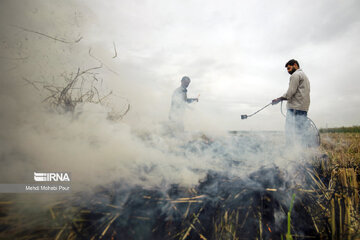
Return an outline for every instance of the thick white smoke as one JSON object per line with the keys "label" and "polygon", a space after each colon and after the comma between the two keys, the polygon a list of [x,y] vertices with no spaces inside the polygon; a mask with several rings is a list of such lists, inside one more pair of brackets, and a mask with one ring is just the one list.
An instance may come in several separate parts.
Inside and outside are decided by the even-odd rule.
{"label": "thick white smoke", "polygon": [[[166,124],[172,91],[180,82],[181,76],[167,76],[175,82],[161,85],[157,78],[162,75],[149,68],[143,68],[140,62],[129,60],[121,56],[121,48],[109,39],[109,43],[97,42],[95,35],[88,35],[96,29],[94,14],[80,3],[72,3],[65,6],[50,2],[36,1],[31,3],[3,1],[2,6],[1,57],[0,119],[1,133],[0,137],[2,166],[0,171],[1,183],[25,183],[30,180],[34,171],[66,171],[71,173],[74,190],[82,190],[116,181],[147,186],[176,183],[187,185],[195,184],[210,170],[236,176],[241,176],[259,168],[273,164],[287,166],[289,158],[282,155],[282,136],[256,134],[237,138],[222,131],[224,124],[207,109],[201,109],[201,103],[193,105],[187,114],[186,125],[193,133],[175,135],[171,134]],[[74,114],[56,112],[43,100],[51,94],[43,86],[65,87],[65,77],[76,73],[78,69],[84,70],[98,66],[102,67],[92,71],[97,79],[96,85],[102,96],[113,91],[112,105],[122,109],[124,101],[130,103],[130,110],[121,121],[111,121],[107,120],[109,108],[93,103],[78,104]],[[206,130],[204,134],[199,130]]]}

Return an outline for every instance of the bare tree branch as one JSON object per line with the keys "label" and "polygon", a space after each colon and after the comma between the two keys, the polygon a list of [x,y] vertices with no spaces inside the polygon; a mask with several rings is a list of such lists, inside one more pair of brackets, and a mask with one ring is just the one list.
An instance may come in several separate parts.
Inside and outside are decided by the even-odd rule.
{"label": "bare tree branch", "polygon": [[112,90],[108,95],[105,96],[98,100],[100,100],[100,102],[105,99],[112,94]]}
{"label": "bare tree branch", "polygon": [[33,86],[36,90],[40,91],[40,90],[35,84],[35,83],[29,80],[24,77],[22,79],[29,84]]}
{"label": "bare tree branch", "polygon": [[102,68],[103,64],[102,64],[99,66],[87,69],[83,71],[79,74],[79,76],[89,72],[89,71],[98,69]]}
{"label": "bare tree branch", "polygon": [[91,54],[91,50],[92,50],[90,47],[88,52],[90,57],[94,58],[94,59],[106,67],[108,70],[117,75],[119,75],[119,74],[110,68],[106,65],[98,58]]}
{"label": "bare tree branch", "polygon": [[130,110],[131,106],[128,102],[128,106],[125,112],[123,113],[121,118],[123,118]]}
{"label": "bare tree branch", "polygon": [[49,100],[50,99],[55,97],[57,93],[55,93],[51,95],[44,99],[42,102],[45,102]]}
{"label": "bare tree branch", "polygon": [[117,52],[115,42],[113,42],[113,44],[115,55],[112,57],[115,58],[117,57]]}
{"label": "bare tree branch", "polygon": [[[103,81],[99,81],[96,77],[97,72],[92,71],[102,67],[102,63],[100,66],[90,68],[83,70],[77,68],[76,72],[66,73],[61,74],[61,76],[65,82],[64,86],[60,87],[52,85],[46,85],[41,83],[42,87],[50,93],[43,101],[48,103],[50,107],[59,112],[59,113],[68,112],[76,113],[76,106],[80,103],[88,103],[99,104],[107,108],[108,119],[114,121],[121,120],[130,110],[130,103],[126,98],[113,95],[112,92],[103,95],[99,89]],[[34,82],[27,81],[31,84]],[[122,106],[119,106],[119,101]],[[91,55],[91,48],[90,50],[89,49]]]}
{"label": "bare tree branch", "polygon": [[28,32],[37,34],[54,40],[57,41],[69,44],[72,44],[77,43],[81,41],[83,37],[82,36],[76,40],[74,41],[69,41],[62,38],[59,38],[48,35],[40,32],[24,28],[19,26],[13,25],[11,26],[22,30]]}
{"label": "bare tree branch", "polygon": [[101,102],[100,95],[96,87],[92,87],[94,88],[97,95],[98,101],[100,104]]}

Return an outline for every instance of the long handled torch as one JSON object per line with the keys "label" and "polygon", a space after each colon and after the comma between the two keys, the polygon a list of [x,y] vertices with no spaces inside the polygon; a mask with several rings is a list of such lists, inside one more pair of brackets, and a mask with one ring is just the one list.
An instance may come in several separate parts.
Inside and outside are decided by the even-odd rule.
{"label": "long handled torch", "polygon": [[270,105],[272,105],[272,102],[268,104],[257,111],[249,115],[241,115],[241,119],[243,119],[243,120],[248,118],[256,114]]}

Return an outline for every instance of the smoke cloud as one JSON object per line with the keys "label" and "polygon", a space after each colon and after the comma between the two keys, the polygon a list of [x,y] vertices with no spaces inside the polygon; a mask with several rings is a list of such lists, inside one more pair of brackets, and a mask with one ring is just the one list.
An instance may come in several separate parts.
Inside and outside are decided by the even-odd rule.
{"label": "smoke cloud", "polygon": [[[30,180],[34,171],[39,172],[71,171],[74,191],[87,189],[117,181],[132,185],[141,185],[147,187],[177,183],[189,186],[197,183],[210,171],[221,172],[230,176],[244,176],[263,166],[279,165],[287,168],[292,159],[297,160],[297,154],[284,155],[283,138],[281,133],[256,133],[241,135],[231,135],[224,131],[226,124],[223,120],[221,106],[214,107],[220,111],[214,115],[214,109],[200,102],[192,105],[188,110],[185,122],[188,133],[174,135],[168,127],[167,119],[172,91],[180,84],[180,78],[192,67],[187,63],[180,67],[174,66],[163,75],[156,70],[159,59],[149,59],[145,51],[138,51],[143,55],[133,58],[137,48],[148,48],[149,46],[136,45],[136,41],[125,49],[121,40],[117,41],[110,36],[98,36],[97,29],[110,26],[97,26],[102,19],[82,2],[67,1],[67,4],[41,1],[1,1],[1,43],[0,66],[2,74],[0,92],[1,160],[0,183],[22,183]],[[62,88],[66,86],[66,79],[81,71],[99,66],[91,72],[97,78],[93,83],[102,96],[112,93],[108,100],[113,109],[121,112],[128,102],[131,110],[119,121],[110,121],[108,117],[109,107],[93,103],[79,103],[76,107],[74,113],[67,112],[59,113],[44,100],[52,94],[44,87],[49,86]],[[189,95],[196,95],[199,87],[194,80],[190,86]],[[130,30],[131,36],[124,35],[125,44],[130,38],[143,36]],[[213,65],[211,61],[203,60],[200,65]],[[124,26],[120,21],[119,28],[128,29],[136,26]],[[199,72],[192,70],[194,78],[201,76]]]}

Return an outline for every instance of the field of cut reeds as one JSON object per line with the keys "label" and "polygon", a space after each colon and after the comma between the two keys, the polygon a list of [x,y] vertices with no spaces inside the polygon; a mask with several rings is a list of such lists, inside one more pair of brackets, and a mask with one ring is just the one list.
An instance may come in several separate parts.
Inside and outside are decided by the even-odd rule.
{"label": "field of cut reeds", "polygon": [[328,159],[327,164],[323,163],[319,167],[321,174],[328,183],[328,189],[332,191],[331,196],[329,199],[331,208],[328,211],[328,219],[331,226],[331,237],[334,239],[359,239],[360,235],[359,194],[360,170],[360,132],[334,132],[324,133],[320,136],[322,137],[321,150],[327,155]]}
{"label": "field of cut reeds", "polygon": [[284,172],[276,167],[264,167],[249,175],[249,179],[231,178],[211,171],[197,186],[187,188],[174,184],[165,190],[136,187],[127,190],[115,182],[113,186],[100,187],[92,193],[80,193],[43,207],[43,211],[33,209],[19,211],[17,207],[23,200],[12,195],[3,195],[0,200],[0,239],[168,239],[234,239],[360,239],[359,191],[360,171],[360,133],[322,133],[320,151],[310,162],[300,166],[296,174],[303,176],[303,186],[296,185],[284,177]]}

